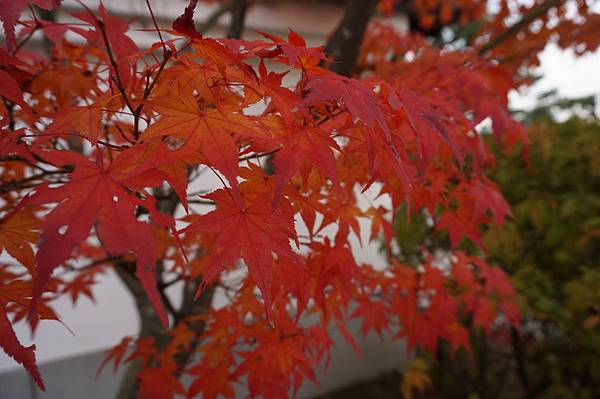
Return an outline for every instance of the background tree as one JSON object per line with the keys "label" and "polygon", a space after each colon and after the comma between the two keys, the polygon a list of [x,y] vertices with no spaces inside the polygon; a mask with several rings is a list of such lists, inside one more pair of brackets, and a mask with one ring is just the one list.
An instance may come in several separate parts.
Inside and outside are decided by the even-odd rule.
{"label": "background tree", "polygon": [[[550,1],[518,8],[505,1],[490,15],[484,2],[454,2],[448,13],[446,2],[412,4],[423,32],[445,32],[430,23],[453,23],[452,36],[432,41],[417,35],[403,35],[382,21],[366,28],[377,7],[374,1],[349,1],[345,15],[325,50],[331,59],[291,31],[287,39],[266,35],[264,40],[209,39],[197,32],[193,18],[196,1],[192,1],[168,31],[159,27],[147,0],[158,42],[142,51],[127,34],[127,21],[107,13],[103,6],[76,13],[76,25],[42,20],[23,2],[9,2],[0,13],[6,34],[6,47],[0,51],[2,85],[2,212],[0,242],[15,261],[1,265],[0,346],[44,385],[35,364],[34,347],[23,348],[12,331],[12,324],[27,316],[33,330],[39,319],[59,319],[49,305],[57,295],[91,296],[97,274],[113,268],[134,296],[142,325],[138,337],[126,337],[106,359],[131,365],[118,396],[169,397],[177,394],[234,397],[233,383],[244,381],[252,396],[285,397],[295,392],[306,378],[315,379],[314,367],[329,356],[331,328],[337,328],[353,343],[345,324],[350,317],[362,320],[361,332],[390,332],[414,346],[436,353],[441,339],[454,350],[469,347],[467,326],[476,325],[489,331],[500,313],[505,325],[519,326],[514,293],[503,271],[459,250],[442,266],[432,254],[421,253],[422,265],[417,269],[391,258],[389,265],[357,265],[351,252],[350,235],[361,237],[359,218],[371,220],[370,241],[381,233],[389,243],[392,237],[389,219],[396,209],[413,218],[426,207],[456,245],[462,235],[481,245],[480,227],[504,222],[510,211],[494,183],[484,175],[493,155],[473,127],[489,116],[502,147],[509,149],[525,140],[522,128],[506,109],[508,90],[531,80],[522,68],[531,65],[550,38],[583,52],[598,45],[591,27],[599,19],[580,1],[574,15],[563,2]],[[27,51],[26,42],[39,30],[54,43],[48,58]],[[199,198],[192,188],[203,173],[212,173],[223,186]],[[234,0],[224,10],[234,10],[230,37],[241,34],[246,4]],[[358,201],[367,187],[375,187],[383,203],[363,206]],[[286,86],[274,66],[299,73],[298,81]],[[180,306],[174,306],[165,290],[178,286],[184,297]],[[36,0],[32,3],[49,10],[61,1]],[[217,291],[228,299],[217,308],[212,301]],[[382,11],[393,12],[396,4],[386,1],[379,4]],[[193,378],[190,386],[182,386],[181,375]],[[66,33],[81,36],[82,43],[74,42]],[[459,41],[461,45],[442,48],[440,44]]]}
{"label": "background tree", "polygon": [[[523,300],[530,327],[519,334],[515,332],[512,339],[519,381],[523,391],[523,397],[595,397],[600,391],[593,360],[598,354],[598,296],[599,282],[598,267],[599,241],[596,233],[598,220],[594,217],[598,212],[598,177],[596,166],[598,159],[596,150],[600,144],[597,118],[594,114],[594,99],[558,100],[552,92],[542,98],[542,106],[523,116],[530,125],[532,144],[531,161],[524,173],[516,173],[520,163],[511,163],[511,158],[501,161],[496,175],[515,211],[515,218],[506,232],[501,233],[493,229],[487,232],[491,258],[510,272]],[[565,122],[556,122],[553,115],[566,110],[584,111],[583,117],[573,116]]]}
{"label": "background tree", "polygon": [[[599,266],[598,207],[600,126],[594,112],[595,102],[593,97],[565,100],[559,99],[554,91],[540,96],[538,107],[531,111],[515,113],[526,127],[530,141],[529,154],[525,160],[518,150],[507,156],[499,156],[490,177],[496,181],[513,211],[513,216],[502,228],[490,227],[483,235],[486,259],[508,271],[519,294],[524,320],[521,330],[513,329],[510,334],[491,339],[475,329],[470,332],[473,354],[463,353],[450,354],[447,348],[441,348],[432,364],[433,391],[445,397],[461,398],[475,395],[479,398],[556,398],[591,398],[600,395],[596,360],[600,350],[598,329],[600,318],[598,313],[600,281]],[[397,255],[417,265],[423,244],[435,251],[450,251],[450,237],[442,235],[431,238],[431,229],[421,215],[409,226],[398,220],[396,227],[397,240],[402,250]],[[478,252],[477,248],[463,243],[465,250]],[[562,118],[571,115],[564,123],[556,120],[557,114]]]}

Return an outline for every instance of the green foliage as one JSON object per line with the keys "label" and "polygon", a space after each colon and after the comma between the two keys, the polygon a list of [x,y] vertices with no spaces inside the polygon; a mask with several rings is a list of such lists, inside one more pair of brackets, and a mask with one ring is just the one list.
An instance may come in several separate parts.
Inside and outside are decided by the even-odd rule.
{"label": "green foliage", "polygon": [[[594,103],[588,98],[576,101],[556,100],[554,92],[542,97],[542,105],[532,112],[518,114],[528,127],[530,142],[529,156],[524,158],[519,150],[511,156],[500,157],[492,174],[512,208],[513,216],[502,228],[493,227],[485,231],[483,237],[489,261],[503,267],[510,275],[520,295],[524,321],[521,332],[514,331],[512,336],[490,341],[476,331],[472,331],[473,356],[463,353],[452,359],[441,350],[433,372],[434,386],[444,397],[513,398],[600,398],[600,270],[600,122],[593,114]],[[418,245],[426,245],[432,249],[444,247],[445,239],[430,239],[423,219],[420,227],[411,224],[410,231],[398,220],[395,227],[397,241],[401,246],[399,254],[410,254]],[[559,123],[552,116],[564,117],[565,109],[574,110],[566,121]]]}
{"label": "green foliage", "polygon": [[533,121],[529,129],[532,144],[529,164],[525,164],[514,157],[500,160],[495,176],[508,201],[513,207],[514,218],[508,222],[504,230],[490,229],[484,238],[491,259],[509,271],[522,298],[525,313],[531,321],[531,331],[523,337],[527,342],[527,371],[534,386],[544,390],[543,396],[573,398],[599,397],[600,393],[600,325],[598,321],[600,309],[600,123],[595,119],[572,118],[563,123],[557,123],[545,115]]}

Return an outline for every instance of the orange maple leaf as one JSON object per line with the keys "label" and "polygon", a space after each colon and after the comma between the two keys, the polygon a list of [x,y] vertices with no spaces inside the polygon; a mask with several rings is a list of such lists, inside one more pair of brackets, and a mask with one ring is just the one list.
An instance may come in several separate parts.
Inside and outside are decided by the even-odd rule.
{"label": "orange maple leaf", "polygon": [[38,239],[39,234],[39,230],[41,223],[34,213],[35,208],[17,209],[7,214],[0,219],[0,254],[4,249],[14,258],[31,271],[34,264],[34,255],[32,247]]}
{"label": "orange maple leaf", "polygon": [[160,119],[146,130],[143,135],[144,139],[148,139],[166,136],[174,136],[186,141],[180,151],[192,154],[201,150],[207,164],[216,168],[227,178],[237,201],[241,204],[241,199],[237,181],[239,160],[236,139],[237,135],[262,136],[264,127],[260,126],[255,120],[231,109],[226,110],[218,108],[213,104],[206,104],[202,98],[195,98],[191,91],[184,90],[177,84],[172,87],[167,99],[157,100],[151,103],[151,107],[160,114]]}

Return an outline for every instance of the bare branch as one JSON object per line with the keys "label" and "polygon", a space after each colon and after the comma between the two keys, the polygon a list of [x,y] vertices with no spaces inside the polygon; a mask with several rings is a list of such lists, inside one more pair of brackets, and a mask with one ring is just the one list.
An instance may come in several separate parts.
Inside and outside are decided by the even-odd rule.
{"label": "bare branch", "polygon": [[325,48],[325,53],[333,59],[329,69],[334,72],[346,76],[351,76],[354,70],[359,55],[362,42],[368,23],[376,8],[379,0],[352,0],[347,7],[345,14]]}
{"label": "bare branch", "polygon": [[228,38],[238,39],[242,36],[244,25],[247,8],[247,0],[233,0],[231,6],[231,22],[228,29],[226,34]]}
{"label": "bare branch", "polygon": [[197,29],[200,34],[204,34],[211,29],[218,23],[219,19],[231,9],[232,5],[232,1],[227,1],[229,2],[222,3],[217,10],[207,18],[205,22],[201,24],[199,28]]}
{"label": "bare branch", "polygon": [[539,6],[534,8],[526,14],[516,23],[493,38],[479,49],[479,54],[484,55],[492,49],[529,26],[529,24],[538,18],[546,14],[551,8],[560,6],[566,0],[549,0]]}

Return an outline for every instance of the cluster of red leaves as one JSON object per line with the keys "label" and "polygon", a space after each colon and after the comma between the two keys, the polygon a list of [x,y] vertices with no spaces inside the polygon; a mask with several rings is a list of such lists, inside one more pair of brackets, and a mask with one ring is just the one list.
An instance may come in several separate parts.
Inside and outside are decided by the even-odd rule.
{"label": "cluster of red leaves", "polygon": [[[448,52],[432,47],[419,38],[402,38],[392,28],[378,24],[366,40],[358,79],[339,76],[318,65],[326,58],[319,48],[307,48],[303,39],[291,31],[287,40],[264,33],[265,40],[216,40],[200,36],[193,27],[194,0],[168,31],[157,31],[160,42],[142,51],[127,34],[128,23],[101,8],[73,14],[81,22],[71,25],[36,20],[19,21],[23,28],[15,34],[15,26],[27,1],[19,1],[0,13],[7,35],[7,48],[0,48],[1,141],[2,216],[0,220],[0,245],[17,263],[4,262],[0,271],[0,347],[29,371],[42,388],[43,383],[35,365],[34,348],[20,345],[11,324],[27,316],[34,329],[38,319],[59,319],[46,304],[56,295],[70,295],[74,302],[83,295],[91,298],[97,274],[135,259],[135,273],[165,327],[170,323],[156,279],[168,274],[185,281],[202,276],[205,285],[218,286],[228,297],[226,304],[201,317],[206,326],[200,338],[187,327],[195,320],[174,320],[166,350],[158,351],[150,339],[125,339],[109,356],[116,364],[138,358],[146,365],[138,378],[142,397],[167,397],[177,394],[234,397],[233,383],[245,381],[252,396],[286,397],[307,378],[316,380],[314,368],[329,357],[332,327],[354,342],[346,324],[349,318],[360,318],[362,334],[388,332],[407,339],[409,347],[418,346],[434,351],[440,338],[468,350],[466,325],[473,324],[488,330],[501,318],[517,326],[519,318],[512,289],[504,273],[479,259],[456,252],[444,268],[430,258],[417,270],[392,261],[390,265],[357,265],[350,247],[351,236],[361,237],[360,220],[371,221],[370,242],[381,234],[389,245],[393,212],[405,203],[409,212],[428,211],[438,230],[447,230],[454,245],[464,237],[479,244],[479,229],[487,223],[501,224],[511,212],[494,183],[485,178],[484,169],[493,159],[474,126],[490,116],[496,135],[509,146],[525,140],[522,129],[507,112],[507,93],[517,82],[515,68],[469,51]],[[189,194],[190,179],[204,169],[212,170],[224,186],[199,199]],[[15,37],[26,39],[39,29],[55,43],[49,60],[25,50]],[[168,190],[178,197],[187,215],[178,220],[159,205]],[[391,205],[362,205],[360,191],[375,185]],[[180,364],[176,359],[188,351],[194,354],[191,364]],[[177,379],[184,373],[194,377],[187,389]],[[272,156],[273,175],[260,166]],[[198,202],[212,204],[208,214],[194,206]],[[34,3],[47,8],[58,2],[38,1]],[[67,32],[80,38],[79,42],[62,37]],[[64,271],[75,272],[75,278],[65,278]],[[229,275],[243,276],[232,284]]]}
{"label": "cluster of red leaves", "polygon": [[297,390],[306,378],[317,384],[315,367],[328,364],[333,343],[331,335],[336,330],[359,350],[346,324],[352,318],[361,322],[359,333],[365,335],[374,332],[380,335],[388,333],[407,340],[409,350],[416,346],[435,353],[440,338],[448,341],[454,350],[470,348],[465,320],[489,332],[494,326],[503,323],[496,317],[502,313],[507,321],[517,327],[521,321],[515,304],[515,293],[506,275],[499,269],[490,266],[478,258],[456,253],[445,267],[430,256],[419,270],[394,262],[385,270],[377,270],[368,265],[354,265],[349,250],[332,247],[330,243],[322,248],[325,253],[313,254],[306,261],[307,267],[299,269],[291,262],[273,261],[273,306],[268,323],[263,304],[257,296],[253,285],[246,282],[227,305],[212,311],[205,319],[206,327],[199,347],[194,350],[200,360],[185,371],[194,380],[187,390],[171,373],[179,367],[172,361],[177,353],[189,350],[193,334],[182,323],[173,332],[174,338],[164,352],[158,352],[148,340],[127,338],[110,352],[103,365],[112,360],[116,368],[121,362],[140,358],[147,364],[160,364],[160,367],[146,368],[141,375],[141,391],[162,393],[150,397],[166,397],[185,393],[189,398],[202,394],[203,398],[235,397],[235,383],[245,382],[252,397],[284,398]]}
{"label": "cluster of red leaves", "polygon": [[[532,2],[520,2],[505,0],[498,3],[494,18],[483,21],[479,36],[488,35],[495,37],[502,34],[507,26],[511,27],[518,18],[536,16],[531,19],[526,19],[527,23],[515,34],[510,36],[489,51],[500,60],[508,66],[515,68],[525,65],[538,66],[539,62],[538,54],[545,48],[547,44],[552,43],[563,49],[569,48],[579,55],[596,50],[600,44],[600,39],[597,33],[597,27],[600,23],[600,15],[594,2],[584,1],[569,2],[564,0],[539,0]],[[477,37],[474,44],[477,49],[486,48],[486,42]]]}
{"label": "cluster of red leaves", "polygon": [[[549,43],[554,43],[561,48],[571,48],[578,54],[595,50],[600,43],[600,39],[597,34],[597,27],[600,22],[600,17],[594,1],[539,0],[532,1],[502,0],[492,2],[484,0],[412,0],[408,2],[401,0],[380,0],[379,9],[386,14],[391,14],[396,10],[401,10],[411,17],[415,30],[438,33],[444,27],[455,23],[458,27],[466,27],[468,34],[463,37],[474,48],[479,50],[484,49],[499,36],[503,36],[502,41],[495,44],[491,52],[506,64],[511,64],[515,67],[526,65],[539,65],[538,53]],[[513,29],[522,20],[523,25],[508,34],[506,29]]]}
{"label": "cluster of red leaves", "polygon": [[482,17],[486,12],[487,1],[481,0],[414,0],[407,4],[403,4],[402,0],[381,0],[379,4],[380,11],[391,15],[396,7],[403,7],[406,11],[414,16],[420,29],[427,31],[437,26],[446,26],[455,23],[463,25]]}

